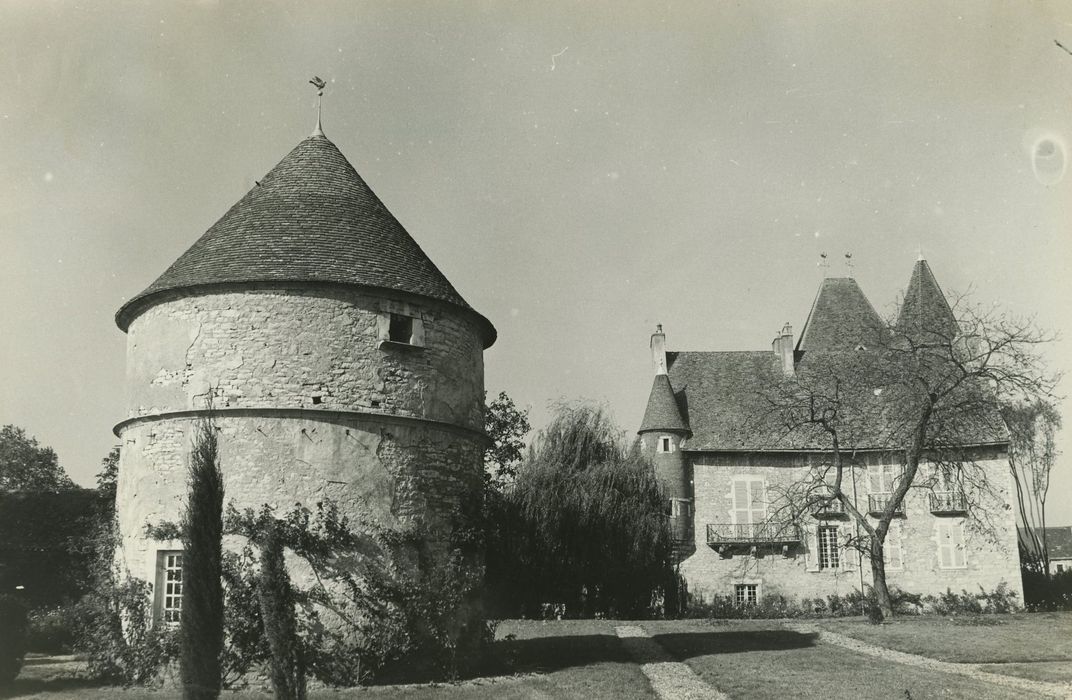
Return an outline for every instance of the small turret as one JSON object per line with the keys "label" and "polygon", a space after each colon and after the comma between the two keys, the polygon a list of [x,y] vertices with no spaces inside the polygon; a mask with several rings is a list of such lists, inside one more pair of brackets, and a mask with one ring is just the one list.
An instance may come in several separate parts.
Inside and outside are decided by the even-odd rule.
{"label": "small turret", "polygon": [[650,343],[655,374],[643,420],[638,432],[644,452],[651,457],[657,477],[667,492],[668,499],[667,508],[675,538],[679,543],[679,556],[686,555],[685,549],[693,547],[693,501],[691,468],[682,450],[683,445],[691,432],[669,378],[665,339],[662,326],[658,325]]}

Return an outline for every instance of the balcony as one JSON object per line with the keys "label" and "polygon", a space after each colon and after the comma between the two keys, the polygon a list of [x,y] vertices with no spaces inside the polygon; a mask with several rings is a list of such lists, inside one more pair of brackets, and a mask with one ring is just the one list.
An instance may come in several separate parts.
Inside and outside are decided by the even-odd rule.
{"label": "balcony", "polygon": [[819,503],[814,506],[812,510],[813,516],[818,519],[842,519],[848,516],[843,503],[839,500],[834,499],[823,503]]}
{"label": "balcony", "polygon": [[930,510],[933,514],[965,514],[967,511],[967,501],[964,493],[960,491],[937,491],[929,494]]}
{"label": "balcony", "polygon": [[790,523],[762,522],[763,523],[745,524],[717,523],[707,525],[707,543],[715,548],[731,545],[784,545],[800,543],[802,541],[799,528],[796,524]]}
{"label": "balcony", "polygon": [[[881,515],[886,509],[892,498],[892,493],[880,493],[878,494],[872,494],[868,496],[868,513],[872,515]],[[903,501],[894,512],[894,515],[900,516],[904,516],[904,506]]]}

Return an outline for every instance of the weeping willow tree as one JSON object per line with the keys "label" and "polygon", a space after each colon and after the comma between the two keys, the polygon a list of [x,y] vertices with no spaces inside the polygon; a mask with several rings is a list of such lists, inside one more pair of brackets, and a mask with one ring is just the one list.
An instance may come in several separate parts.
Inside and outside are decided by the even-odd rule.
{"label": "weeping willow tree", "polygon": [[601,614],[622,617],[644,617],[652,612],[665,587],[674,580],[671,559],[672,541],[664,508],[665,498],[649,461],[636,449],[627,446],[622,433],[601,408],[583,404],[559,406],[550,424],[537,436],[512,485],[489,503],[487,574],[493,608],[501,614],[539,616],[546,605],[563,605],[568,616]]}

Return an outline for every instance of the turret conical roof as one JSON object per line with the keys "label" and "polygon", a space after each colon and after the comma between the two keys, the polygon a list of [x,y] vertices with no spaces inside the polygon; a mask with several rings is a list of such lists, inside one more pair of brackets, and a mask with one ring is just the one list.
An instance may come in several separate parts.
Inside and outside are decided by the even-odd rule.
{"label": "turret conical roof", "polygon": [[958,326],[951,308],[926,260],[921,259],[916,263],[899,312],[897,326],[900,331],[909,334],[927,332],[949,339],[956,335]]}
{"label": "turret conical roof", "polygon": [[656,374],[639,432],[643,432],[655,430],[678,431],[689,431],[689,426],[683,417],[667,374]]}
{"label": "turret conical roof", "polygon": [[263,282],[333,283],[386,289],[430,298],[456,305],[480,317],[487,346],[494,342],[495,330],[487,320],[475,313],[330,140],[318,133],[303,140],[153,283],[121,307],[115,319],[123,331],[136,316],[164,292],[232,283]]}

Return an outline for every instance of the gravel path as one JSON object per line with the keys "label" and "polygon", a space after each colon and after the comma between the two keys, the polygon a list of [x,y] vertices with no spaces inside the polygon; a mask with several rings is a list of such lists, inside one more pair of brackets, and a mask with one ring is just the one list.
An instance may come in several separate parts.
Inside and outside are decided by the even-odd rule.
{"label": "gravel path", "polygon": [[615,630],[624,647],[640,668],[649,681],[653,690],[661,700],[729,700],[727,696],[717,690],[698,677],[688,665],[674,660],[667,652],[640,627],[630,626],[616,626]]}
{"label": "gravel path", "polygon": [[1058,683],[1038,681],[982,671],[979,664],[947,662],[877,646],[837,633],[825,630],[813,625],[798,623],[786,623],[785,627],[796,632],[817,634],[820,641],[842,647],[856,652],[907,665],[921,667],[942,672],[960,675],[1006,687],[1022,690],[1036,697],[1072,698],[1072,683]]}

